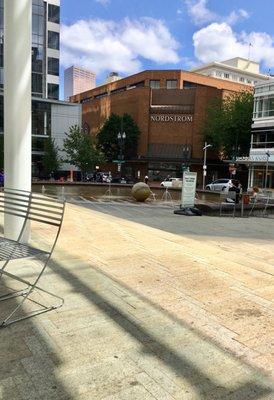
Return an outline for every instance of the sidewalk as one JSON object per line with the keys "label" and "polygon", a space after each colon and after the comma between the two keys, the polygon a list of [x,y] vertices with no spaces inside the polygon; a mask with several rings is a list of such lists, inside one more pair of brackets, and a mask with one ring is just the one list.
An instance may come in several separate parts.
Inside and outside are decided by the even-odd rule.
{"label": "sidewalk", "polygon": [[[274,362],[273,347],[273,248],[274,220],[262,219],[239,219],[207,217],[188,218],[174,215],[170,209],[160,207],[94,203],[83,207],[68,204],[63,228],[52,263],[42,282],[45,287],[53,289],[65,298],[65,306],[60,309],[0,330],[0,399],[9,400],[55,399],[92,400],[235,400],[272,400],[274,395],[270,388]],[[31,269],[27,266],[23,271],[24,276],[31,274]],[[44,240],[44,232],[37,229],[40,240]]]}

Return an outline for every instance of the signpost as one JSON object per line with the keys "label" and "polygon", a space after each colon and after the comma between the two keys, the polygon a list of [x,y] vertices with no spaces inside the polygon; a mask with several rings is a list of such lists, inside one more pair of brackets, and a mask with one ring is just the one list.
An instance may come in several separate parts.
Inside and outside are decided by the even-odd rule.
{"label": "signpost", "polygon": [[195,206],[196,187],[197,183],[197,174],[198,173],[194,172],[185,171],[183,175],[182,191],[180,209],[174,211],[174,214],[184,215],[189,216],[202,215],[200,210],[197,208]]}
{"label": "signpost", "polygon": [[183,175],[182,193],[181,200],[181,208],[189,208],[194,207],[196,190],[197,177],[197,173],[195,172],[189,172],[185,171]]}

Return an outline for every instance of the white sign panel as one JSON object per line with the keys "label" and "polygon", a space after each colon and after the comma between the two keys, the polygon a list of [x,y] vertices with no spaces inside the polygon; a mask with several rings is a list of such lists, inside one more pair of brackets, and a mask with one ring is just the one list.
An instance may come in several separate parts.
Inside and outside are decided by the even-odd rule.
{"label": "white sign panel", "polygon": [[197,174],[196,172],[189,172],[185,171],[183,175],[183,183],[182,187],[181,206],[184,207],[192,207],[194,206],[196,190]]}

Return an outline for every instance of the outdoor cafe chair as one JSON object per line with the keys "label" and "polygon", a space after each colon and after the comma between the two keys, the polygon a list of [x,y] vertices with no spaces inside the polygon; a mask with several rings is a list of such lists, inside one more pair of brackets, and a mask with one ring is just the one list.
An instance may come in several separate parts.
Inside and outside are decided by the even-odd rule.
{"label": "outdoor cafe chair", "polygon": [[[65,201],[30,192],[5,188],[0,193],[0,212],[18,218],[22,225],[17,240],[12,240],[4,237],[0,237],[0,262],[2,265],[0,268],[0,280],[4,288],[9,290],[0,296],[0,313],[4,308],[5,317],[0,319],[0,327],[5,327],[10,324],[61,307],[64,301],[61,297],[38,286],[38,283],[48,265],[58,239],[60,233],[64,215],[65,205]],[[24,243],[24,233],[29,230],[31,221],[37,226],[46,228],[42,231],[47,237],[48,248],[45,251],[42,244],[33,246]],[[20,275],[22,268],[18,262],[21,259],[31,259],[40,265],[40,269],[35,273],[33,282],[31,282]],[[40,300],[45,294],[54,299],[56,303],[52,305],[44,305]],[[27,299],[36,309],[30,312],[23,312],[21,309]],[[10,282],[23,284],[24,288],[19,290],[12,288],[7,285],[6,280]],[[33,300],[33,294],[40,294],[39,300]],[[16,273],[10,273],[10,267],[16,267]],[[16,298],[21,299],[14,304]],[[4,281],[2,277],[7,277]],[[18,316],[18,311],[22,312]],[[13,265],[17,261],[17,265]],[[8,306],[12,303],[11,307]]]}

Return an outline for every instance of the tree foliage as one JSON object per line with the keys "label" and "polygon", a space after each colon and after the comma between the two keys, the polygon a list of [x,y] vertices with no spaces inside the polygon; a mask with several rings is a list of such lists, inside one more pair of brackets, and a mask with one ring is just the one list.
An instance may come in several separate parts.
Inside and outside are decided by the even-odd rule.
{"label": "tree foliage", "polygon": [[55,140],[50,137],[45,140],[44,147],[44,154],[42,158],[42,163],[44,170],[48,175],[52,172],[56,172],[60,169],[61,161],[61,160],[58,153],[58,148],[56,145]]}
{"label": "tree foliage", "polygon": [[249,154],[250,144],[250,136],[252,120],[253,104],[253,96],[251,92],[240,92],[222,99],[214,99],[209,105],[206,111],[205,119],[203,127],[203,131],[204,137],[207,142],[212,144],[214,149],[217,150],[222,158],[232,159],[238,156],[246,156]]}
{"label": "tree foliage", "polygon": [[134,157],[136,157],[140,132],[139,128],[130,115],[126,114],[122,116],[115,114],[111,114],[109,118],[105,122],[103,126],[99,132],[97,136],[98,142],[99,147],[105,155],[108,161],[118,160],[119,154],[120,149],[117,136],[119,132],[123,133],[124,131],[126,134],[126,138],[123,151],[124,158],[128,160]]}
{"label": "tree foliage", "polygon": [[97,147],[94,138],[88,134],[83,131],[79,126],[76,125],[69,128],[69,133],[66,133],[66,137],[64,141],[64,150],[67,156],[64,161],[79,168],[82,174],[83,175],[94,170],[96,165],[100,164],[105,162],[105,158],[103,154]]}

